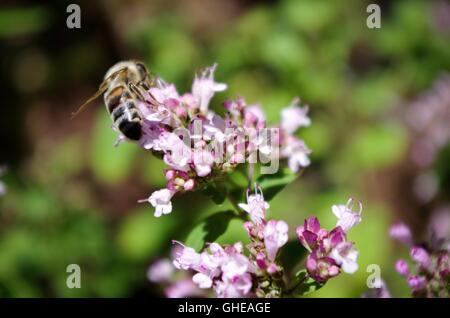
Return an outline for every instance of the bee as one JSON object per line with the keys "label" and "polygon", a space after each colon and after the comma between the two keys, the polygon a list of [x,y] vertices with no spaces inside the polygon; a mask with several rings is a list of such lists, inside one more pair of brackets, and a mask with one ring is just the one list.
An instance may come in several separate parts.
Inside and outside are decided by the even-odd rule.
{"label": "bee", "polygon": [[153,82],[146,67],[142,62],[132,60],[130,61],[121,61],[112,66],[106,73],[103,81],[100,85],[98,91],[85,102],[76,112],[72,113],[72,118],[79,114],[91,102],[103,94],[105,106],[113,122],[113,126],[117,129],[127,138],[131,140],[139,140],[142,134],[142,115],[137,106],[137,101],[144,100],[143,92],[147,91],[153,84]]}

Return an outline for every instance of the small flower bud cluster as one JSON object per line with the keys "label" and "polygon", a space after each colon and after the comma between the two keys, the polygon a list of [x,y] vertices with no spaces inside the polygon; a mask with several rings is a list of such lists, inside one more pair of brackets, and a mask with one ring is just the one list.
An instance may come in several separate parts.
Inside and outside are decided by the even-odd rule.
{"label": "small flower bud cluster", "polygon": [[357,271],[358,267],[357,261],[358,253],[352,242],[347,241],[347,232],[361,221],[361,215],[362,207],[360,203],[358,212],[351,211],[353,199],[350,199],[346,205],[336,205],[332,207],[333,213],[339,218],[336,227],[330,231],[321,228],[319,221],[314,215],[305,220],[304,225],[296,229],[298,238],[303,246],[310,252],[307,259],[306,268],[310,277],[320,283],[324,283],[329,279],[338,275],[342,270],[347,273],[353,273]]}
{"label": "small flower bud cluster", "polygon": [[407,261],[402,259],[397,260],[395,267],[396,271],[405,278],[413,296],[416,297],[437,297],[448,298],[450,295],[450,252],[447,245],[438,246],[414,245],[413,242],[411,232],[408,226],[401,222],[393,225],[390,230],[390,235],[399,242],[409,247],[410,251],[410,257],[413,263],[411,266]]}

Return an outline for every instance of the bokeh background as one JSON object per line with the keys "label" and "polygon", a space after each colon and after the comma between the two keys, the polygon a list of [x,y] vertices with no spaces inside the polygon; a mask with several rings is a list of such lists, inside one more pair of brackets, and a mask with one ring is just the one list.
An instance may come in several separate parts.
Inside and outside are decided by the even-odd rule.
{"label": "bokeh background", "polygon": [[[0,146],[0,163],[6,167],[0,179],[7,191],[0,197],[0,297],[63,297],[86,296],[102,297],[137,296],[147,297],[160,295],[160,288],[147,280],[146,271],[151,261],[168,255],[172,239],[183,240],[197,221],[217,209],[209,199],[195,192],[177,198],[171,215],[155,219],[150,206],[135,203],[164,184],[161,162],[130,143],[113,149],[115,135],[101,99],[73,121],[69,115],[95,91],[108,67],[120,60],[135,58],[143,60],[151,70],[184,91],[189,89],[195,70],[218,62],[217,79],[229,84],[229,90],[214,97],[213,107],[219,107],[226,98],[244,96],[249,103],[261,102],[271,122],[277,122],[280,110],[296,95],[309,105],[313,125],[300,131],[300,135],[313,151],[312,164],[297,181],[288,187],[271,202],[271,217],[286,219],[292,230],[312,213],[318,215],[324,226],[331,227],[336,222],[330,208],[333,203],[345,203],[349,195],[364,202],[363,222],[349,234],[360,251],[360,270],[354,275],[341,275],[312,296],[323,297],[358,297],[366,290],[367,264],[379,264],[383,277],[394,296],[408,297],[407,283],[393,271],[395,259],[408,253],[388,237],[389,224],[401,219],[411,226],[418,242],[426,237],[428,221],[434,210],[445,207],[450,195],[450,132],[450,82],[444,73],[450,70],[450,3],[444,0],[430,1],[319,1],[315,0],[257,1],[252,0],[204,1],[77,1],[81,8],[81,29],[68,29],[66,7],[71,1],[40,2],[22,1],[2,1],[0,12],[1,87]],[[66,265],[78,263],[82,270],[82,289],[66,288]],[[366,8],[369,3],[378,3],[382,11],[381,29],[368,29]],[[229,243],[247,238],[239,220],[232,222],[220,241]]]}

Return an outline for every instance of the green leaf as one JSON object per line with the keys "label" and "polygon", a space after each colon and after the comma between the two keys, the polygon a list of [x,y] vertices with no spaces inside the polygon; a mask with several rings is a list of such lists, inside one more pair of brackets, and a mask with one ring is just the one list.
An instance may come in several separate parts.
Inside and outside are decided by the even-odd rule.
{"label": "green leaf", "polygon": [[277,173],[273,174],[265,174],[260,176],[257,180],[258,185],[260,186],[263,191],[265,200],[269,201],[288,184],[292,182],[297,178],[297,174],[293,172],[287,168],[283,168],[285,169],[280,169]]}
{"label": "green leaf", "polygon": [[206,218],[202,221],[191,231],[186,240],[185,244],[190,247],[194,248],[197,252],[204,248],[206,242],[213,242],[226,231],[230,221],[237,216],[231,211],[221,211],[210,216]]}
{"label": "green leaf", "polygon": [[292,295],[297,297],[301,296],[305,296],[314,292],[318,290],[324,286],[326,284],[319,283],[314,280],[308,276],[306,269],[304,269],[296,273],[294,286],[296,286],[294,290],[292,291]]}
{"label": "green leaf", "polygon": [[286,245],[282,248],[280,255],[280,259],[286,273],[288,273],[292,271],[299,262],[303,259],[306,254],[306,250],[300,243],[297,239],[288,241]]}
{"label": "green leaf", "polygon": [[222,204],[225,201],[227,192],[225,187],[219,183],[215,182],[217,183],[209,183],[204,186],[202,190],[203,193],[207,196],[215,203],[218,205]]}

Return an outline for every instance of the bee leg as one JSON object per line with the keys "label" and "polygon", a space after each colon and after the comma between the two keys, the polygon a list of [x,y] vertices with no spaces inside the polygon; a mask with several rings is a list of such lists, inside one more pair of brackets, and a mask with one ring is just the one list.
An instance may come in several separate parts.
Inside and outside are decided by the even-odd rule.
{"label": "bee leg", "polygon": [[137,85],[138,86],[142,88],[147,91],[149,90],[152,85],[152,84],[149,78],[147,76],[146,78],[138,82]]}
{"label": "bee leg", "polygon": [[145,100],[143,93],[140,88],[140,87],[136,85],[133,83],[129,83],[128,86],[131,92],[135,94],[140,100]]}

